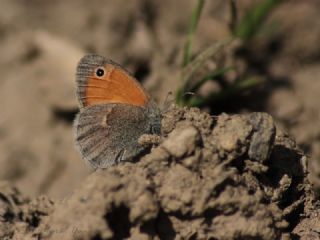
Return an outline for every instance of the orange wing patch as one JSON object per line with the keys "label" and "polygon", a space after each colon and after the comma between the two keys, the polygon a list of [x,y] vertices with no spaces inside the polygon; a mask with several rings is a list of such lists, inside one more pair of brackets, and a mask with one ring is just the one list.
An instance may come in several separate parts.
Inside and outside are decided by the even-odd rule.
{"label": "orange wing patch", "polygon": [[92,76],[88,77],[83,98],[84,106],[87,106],[104,103],[121,103],[139,106],[145,106],[149,100],[149,98],[145,91],[139,83],[125,71],[118,67],[111,64],[106,64],[105,68],[106,72],[103,77],[97,77],[93,71]]}

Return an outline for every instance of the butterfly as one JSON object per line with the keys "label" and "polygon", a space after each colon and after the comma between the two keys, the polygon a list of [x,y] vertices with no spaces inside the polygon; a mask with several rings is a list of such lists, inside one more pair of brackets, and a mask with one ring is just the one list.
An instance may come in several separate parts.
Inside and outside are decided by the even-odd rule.
{"label": "butterfly", "polygon": [[138,143],[139,137],[144,134],[154,134],[159,135],[161,128],[161,113],[158,107],[138,81],[126,70],[123,67],[109,59],[95,54],[90,54],[83,57],[78,64],[76,72],[76,95],[79,103],[80,111],[76,117],[74,123],[74,128],[75,142],[82,158],[94,168],[104,168],[125,161],[130,161],[147,147]]}

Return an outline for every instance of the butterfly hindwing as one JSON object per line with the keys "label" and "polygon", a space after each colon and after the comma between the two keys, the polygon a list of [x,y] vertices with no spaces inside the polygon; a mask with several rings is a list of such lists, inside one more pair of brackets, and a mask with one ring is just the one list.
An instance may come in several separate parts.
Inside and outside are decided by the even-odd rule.
{"label": "butterfly hindwing", "polygon": [[79,150],[84,159],[90,163],[94,168],[104,168],[125,160],[130,159],[140,153],[144,148],[143,146],[139,145],[138,140],[141,135],[150,132],[151,123],[146,111],[145,108],[123,104],[99,104],[84,108],[82,112],[79,113],[75,122],[75,139]]}

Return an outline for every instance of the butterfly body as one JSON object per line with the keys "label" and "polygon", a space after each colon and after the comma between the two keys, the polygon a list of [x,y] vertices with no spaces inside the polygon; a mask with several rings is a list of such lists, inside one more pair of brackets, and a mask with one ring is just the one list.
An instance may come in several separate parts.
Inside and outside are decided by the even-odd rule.
{"label": "butterfly body", "polygon": [[160,127],[161,115],[159,109],[139,83],[125,70],[119,65],[103,57],[96,55],[88,55],[81,59],[77,69],[77,97],[79,101],[80,111],[74,123],[75,139],[77,147],[81,155],[89,164],[95,168],[104,168],[118,163],[122,161],[129,161],[144,150],[145,146],[138,144],[139,137],[144,134],[160,134]]}

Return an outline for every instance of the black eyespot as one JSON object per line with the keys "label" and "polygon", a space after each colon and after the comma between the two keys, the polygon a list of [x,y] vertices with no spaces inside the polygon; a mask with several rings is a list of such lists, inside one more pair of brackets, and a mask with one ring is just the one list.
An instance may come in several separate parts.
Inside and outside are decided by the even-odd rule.
{"label": "black eyespot", "polygon": [[105,72],[104,69],[100,68],[99,67],[96,71],[96,75],[99,77],[102,77],[103,76]]}

